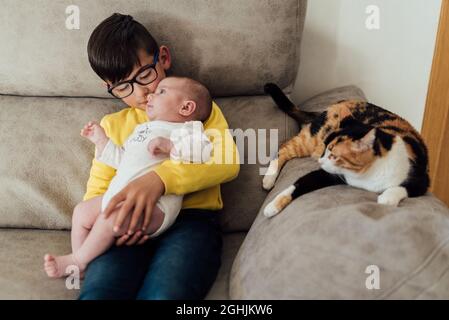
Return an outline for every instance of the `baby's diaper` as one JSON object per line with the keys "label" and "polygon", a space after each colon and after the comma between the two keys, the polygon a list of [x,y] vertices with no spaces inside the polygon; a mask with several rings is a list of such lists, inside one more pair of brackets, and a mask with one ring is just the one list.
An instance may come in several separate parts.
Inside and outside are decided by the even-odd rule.
{"label": "baby's diaper", "polygon": [[182,203],[183,197],[176,195],[163,195],[156,204],[161,211],[164,212],[164,218],[163,222],[158,230],[150,235],[149,236],[150,238],[154,238],[158,236],[168,229],[175,221],[182,207]]}

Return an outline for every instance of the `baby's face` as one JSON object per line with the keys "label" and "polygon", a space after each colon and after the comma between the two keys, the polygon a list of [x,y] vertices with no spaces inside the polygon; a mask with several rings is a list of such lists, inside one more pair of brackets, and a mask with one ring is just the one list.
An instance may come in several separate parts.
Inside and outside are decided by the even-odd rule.
{"label": "baby's face", "polygon": [[175,122],[179,121],[182,119],[179,111],[185,99],[186,95],[185,91],[183,90],[182,81],[175,78],[166,78],[159,83],[154,93],[148,95],[148,100],[146,108],[146,112],[150,120],[161,120]]}

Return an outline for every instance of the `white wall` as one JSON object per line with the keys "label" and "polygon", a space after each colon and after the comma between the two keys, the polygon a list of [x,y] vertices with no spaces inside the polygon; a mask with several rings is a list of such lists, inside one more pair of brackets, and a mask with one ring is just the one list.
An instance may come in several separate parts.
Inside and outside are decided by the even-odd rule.
{"label": "white wall", "polygon": [[[350,84],[354,84],[363,89],[369,101],[386,108],[409,120],[420,131],[423,116],[440,10],[441,0],[309,0],[301,49],[301,63],[292,96],[293,101],[298,103],[314,95],[329,89]],[[380,10],[380,30],[368,30],[364,24],[369,15],[365,11],[368,5],[377,5]]]}

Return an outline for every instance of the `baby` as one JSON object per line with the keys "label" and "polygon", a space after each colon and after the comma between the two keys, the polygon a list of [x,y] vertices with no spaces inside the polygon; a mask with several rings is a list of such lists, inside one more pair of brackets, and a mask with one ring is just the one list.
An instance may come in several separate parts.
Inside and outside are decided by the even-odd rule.
{"label": "baby", "polygon": [[[208,162],[213,146],[204,133],[202,123],[209,117],[212,106],[212,100],[208,91],[203,85],[191,79],[168,77],[160,82],[154,94],[149,94],[146,112],[151,121],[138,125],[122,147],[117,146],[107,137],[103,128],[97,122],[89,122],[80,133],[96,145],[96,159],[118,170],[105,194],[82,203],[82,210],[75,210],[72,225],[72,253],[62,256],[44,255],[44,269],[49,277],[56,278],[67,276],[66,267],[76,265],[82,273],[90,262],[113,245],[117,237],[126,233],[130,218],[126,220],[120,230],[113,230],[113,225],[117,211],[106,219],[101,213],[107,206],[112,197],[122,190],[128,183],[153,169],[160,163],[170,157],[175,160],[194,162]],[[173,224],[182,207],[182,196],[174,195],[164,195],[158,201],[152,212],[150,223],[145,233],[150,238],[158,236]]]}

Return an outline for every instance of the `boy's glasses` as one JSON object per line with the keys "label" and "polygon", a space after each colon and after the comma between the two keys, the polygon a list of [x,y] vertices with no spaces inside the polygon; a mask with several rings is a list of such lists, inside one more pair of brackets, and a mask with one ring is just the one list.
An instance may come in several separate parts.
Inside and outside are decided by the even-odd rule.
{"label": "boy's glasses", "polygon": [[140,85],[147,85],[151,83],[157,79],[158,75],[156,68],[156,64],[158,63],[158,58],[159,52],[157,51],[154,56],[154,60],[152,64],[149,64],[143,67],[132,79],[120,82],[112,86],[108,86],[108,92],[116,98],[121,99],[125,98],[129,96],[133,93],[134,89],[134,83],[138,83]]}

